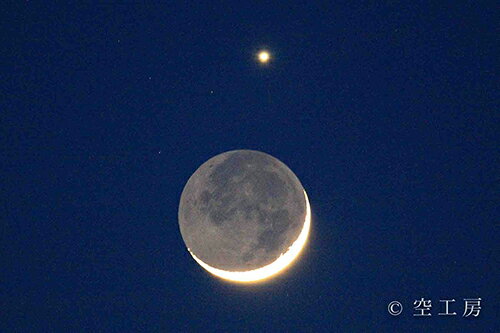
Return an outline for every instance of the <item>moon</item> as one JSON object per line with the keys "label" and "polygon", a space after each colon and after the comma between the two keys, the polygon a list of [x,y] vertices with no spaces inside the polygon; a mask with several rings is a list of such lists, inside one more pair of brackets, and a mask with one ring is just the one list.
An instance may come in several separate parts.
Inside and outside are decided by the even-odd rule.
{"label": "moon", "polygon": [[282,271],[296,259],[306,243],[311,223],[311,212],[307,195],[300,182],[293,172],[282,162],[268,154],[252,150],[235,150],[220,154],[203,163],[188,180],[181,194],[178,216],[181,235],[189,252],[198,264],[212,274],[224,279],[239,282],[251,282],[264,280]]}

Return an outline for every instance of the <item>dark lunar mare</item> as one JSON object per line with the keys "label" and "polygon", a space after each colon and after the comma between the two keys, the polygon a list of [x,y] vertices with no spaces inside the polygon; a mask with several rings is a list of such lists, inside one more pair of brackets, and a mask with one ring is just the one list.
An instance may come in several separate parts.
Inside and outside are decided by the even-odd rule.
{"label": "dark lunar mare", "polygon": [[179,209],[179,222],[182,236],[188,248],[200,259],[212,267],[232,271],[245,271],[258,268],[271,263],[287,250],[298,237],[305,221],[306,206],[303,188],[298,179],[287,166],[272,156],[261,152],[249,150],[236,150],[217,155],[200,166],[188,181],[182,193]]}

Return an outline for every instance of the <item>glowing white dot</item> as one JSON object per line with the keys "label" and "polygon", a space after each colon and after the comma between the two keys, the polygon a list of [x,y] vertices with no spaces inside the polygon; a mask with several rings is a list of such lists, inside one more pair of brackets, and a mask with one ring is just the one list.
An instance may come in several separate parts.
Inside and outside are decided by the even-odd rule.
{"label": "glowing white dot", "polygon": [[265,63],[269,62],[270,58],[270,56],[269,52],[265,51],[261,51],[258,55],[258,58],[261,63]]}

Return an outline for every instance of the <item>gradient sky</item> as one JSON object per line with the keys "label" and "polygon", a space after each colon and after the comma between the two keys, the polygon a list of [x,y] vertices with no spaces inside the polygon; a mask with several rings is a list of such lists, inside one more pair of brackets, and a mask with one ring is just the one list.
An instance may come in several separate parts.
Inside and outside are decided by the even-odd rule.
{"label": "gradient sky", "polygon": [[[418,1],[369,3],[352,1],[308,2],[300,7],[287,2],[266,5],[242,2],[201,4],[132,2],[51,4],[45,1],[21,1],[1,5],[1,58],[0,103],[2,260],[0,332],[251,331],[283,332],[290,331],[494,331],[498,326],[500,155],[498,72],[498,3],[491,1]],[[263,284],[248,286],[234,285],[210,276],[188,255],[178,228],[177,211],[182,188],[198,166],[214,155],[233,149],[255,149],[271,154],[288,165],[300,179],[309,197],[313,215],[309,244],[297,262],[282,275]],[[482,310],[478,318],[463,318],[464,298],[482,297]],[[413,301],[423,297],[432,300],[431,318],[414,318]],[[457,316],[439,317],[441,299],[453,299]],[[260,48],[267,47],[274,57],[268,66],[260,66],[254,57]],[[389,301],[400,300],[405,310],[395,318],[386,311]]]}

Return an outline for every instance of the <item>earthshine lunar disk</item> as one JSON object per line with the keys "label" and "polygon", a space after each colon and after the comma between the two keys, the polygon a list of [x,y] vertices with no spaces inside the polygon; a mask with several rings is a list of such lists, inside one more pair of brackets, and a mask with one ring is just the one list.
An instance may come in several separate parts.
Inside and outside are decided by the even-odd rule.
{"label": "earthshine lunar disk", "polygon": [[212,274],[228,280],[240,282],[251,282],[265,279],[278,273],[291,264],[298,256],[307,241],[311,222],[311,213],[307,195],[294,173],[284,163],[269,155],[261,152],[249,150],[236,150],[220,154],[203,163],[189,179],[182,193],[179,208],[179,224],[182,237],[190,253],[197,263]]}

